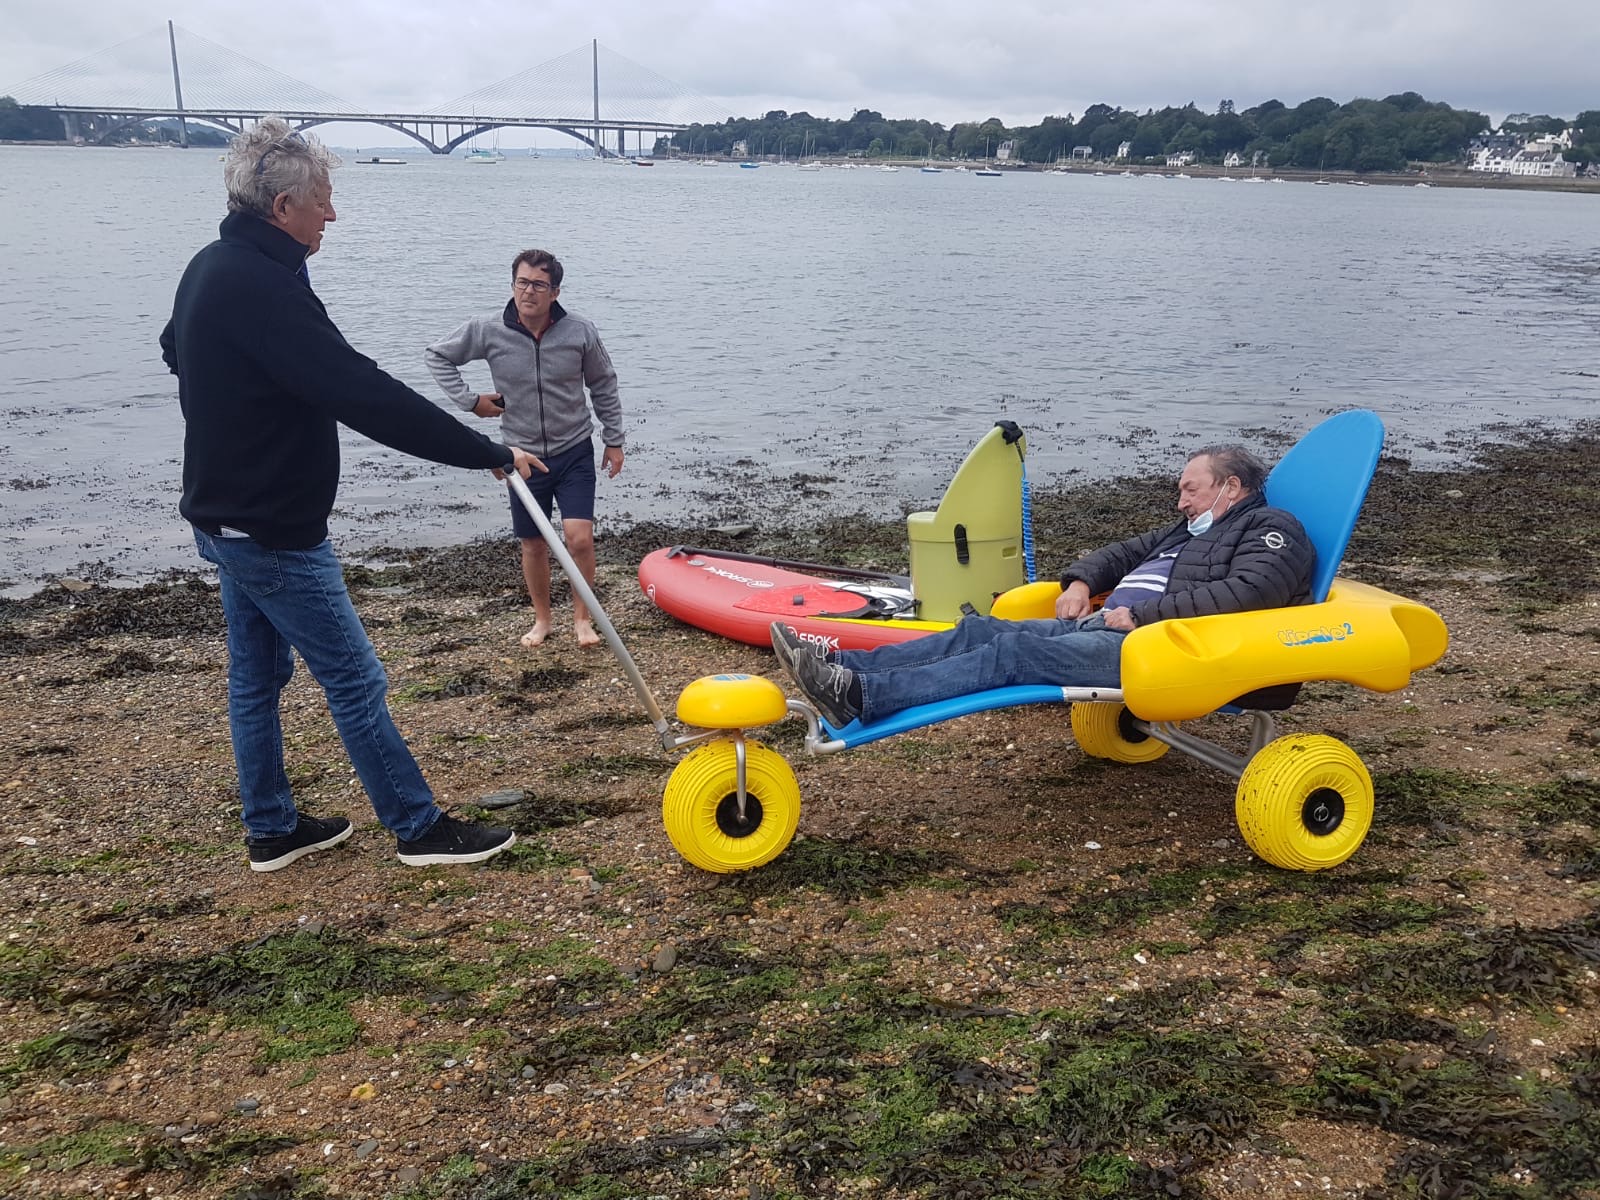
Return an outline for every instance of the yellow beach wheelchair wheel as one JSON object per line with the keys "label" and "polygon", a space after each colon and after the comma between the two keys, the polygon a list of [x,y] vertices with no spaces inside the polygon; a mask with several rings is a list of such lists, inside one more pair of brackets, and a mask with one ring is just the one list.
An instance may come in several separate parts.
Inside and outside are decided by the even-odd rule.
{"label": "yellow beach wheelchair wheel", "polygon": [[1089,756],[1130,764],[1152,762],[1168,752],[1168,745],[1133,728],[1131,715],[1124,704],[1104,702],[1079,702],[1071,705],[1071,726],[1074,737],[1081,750]]}
{"label": "yellow beach wheelchair wheel", "polygon": [[746,741],[746,802],[743,822],[738,811],[736,746],[732,739],[718,739],[690,751],[673,771],[663,794],[663,822],[673,846],[686,861],[706,871],[725,873],[752,869],[771,861],[787,847],[796,832],[800,807],[799,785],[790,766],[780,754],[758,743]]}
{"label": "yellow beach wheelchair wheel", "polygon": [[1370,829],[1374,808],[1374,791],[1370,776],[1354,750],[1338,740],[1323,734],[1297,734],[1280,737],[1259,750],[1242,772],[1236,795],[1236,816],[1241,833],[1252,850],[1265,861],[1286,869],[1314,872],[1344,863],[1359,847]]}

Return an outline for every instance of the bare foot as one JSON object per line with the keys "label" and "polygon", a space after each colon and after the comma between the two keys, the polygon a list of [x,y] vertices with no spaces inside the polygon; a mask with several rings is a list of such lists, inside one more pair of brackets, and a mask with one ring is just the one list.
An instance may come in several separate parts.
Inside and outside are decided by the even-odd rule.
{"label": "bare foot", "polygon": [[587,620],[574,621],[574,630],[578,644],[582,648],[591,648],[600,645],[601,639],[591,622]]}
{"label": "bare foot", "polygon": [[535,648],[541,646],[549,634],[549,625],[544,622],[537,622],[534,626],[520,638],[520,644],[526,648]]}

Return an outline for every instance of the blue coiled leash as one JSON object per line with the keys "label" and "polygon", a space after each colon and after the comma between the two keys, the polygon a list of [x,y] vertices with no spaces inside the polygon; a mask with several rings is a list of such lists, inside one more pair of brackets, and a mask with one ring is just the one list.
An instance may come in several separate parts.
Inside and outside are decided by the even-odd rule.
{"label": "blue coiled leash", "polygon": [[1025,455],[1020,455],[1022,462],[1021,501],[1023,550],[1028,583],[1036,582],[1036,577],[1031,519],[1031,492],[1026,470]]}
{"label": "blue coiled leash", "polygon": [[1022,533],[1026,575],[1029,583],[1036,582],[1031,516],[1031,492],[1026,471],[1026,459],[1022,449],[1023,431],[1014,421],[1003,420],[996,423],[1003,431],[1004,441],[1017,446],[1021,465],[1021,501]]}

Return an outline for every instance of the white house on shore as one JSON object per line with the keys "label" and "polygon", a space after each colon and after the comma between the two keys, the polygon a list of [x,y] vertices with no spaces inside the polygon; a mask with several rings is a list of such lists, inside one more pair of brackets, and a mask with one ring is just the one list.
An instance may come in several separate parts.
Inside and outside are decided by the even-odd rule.
{"label": "white house on shore", "polygon": [[1576,165],[1564,159],[1563,152],[1571,147],[1570,131],[1554,135],[1544,135],[1524,142],[1519,150],[1503,144],[1503,139],[1492,139],[1490,144],[1477,147],[1468,166],[1469,171],[1517,176],[1552,178],[1573,178],[1576,174]]}
{"label": "white house on shore", "polygon": [[1119,143],[1115,157],[1119,160],[1123,160],[1130,157],[1132,145],[1131,141],[1126,140]]}
{"label": "white house on shore", "polygon": [[1531,153],[1526,151],[1511,159],[1509,174],[1516,176],[1529,176],[1559,178],[1571,178],[1576,176],[1576,164],[1566,161],[1559,152],[1541,152]]}
{"label": "white house on shore", "polygon": [[1195,162],[1195,152],[1187,150],[1166,155],[1166,166],[1179,168],[1190,165]]}

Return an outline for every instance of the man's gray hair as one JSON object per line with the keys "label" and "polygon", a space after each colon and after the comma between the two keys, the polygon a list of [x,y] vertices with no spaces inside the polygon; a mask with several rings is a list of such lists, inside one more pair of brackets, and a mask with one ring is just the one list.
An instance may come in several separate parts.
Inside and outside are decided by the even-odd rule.
{"label": "man's gray hair", "polygon": [[1231,476],[1236,476],[1245,490],[1252,493],[1259,492],[1266,481],[1267,468],[1257,456],[1243,446],[1236,444],[1219,444],[1204,447],[1192,453],[1189,457],[1190,462],[1203,457],[1209,458],[1214,481],[1220,484]]}
{"label": "man's gray hair", "polygon": [[282,118],[269,117],[233,138],[223,170],[229,211],[271,219],[275,196],[287,192],[302,202],[310,197],[315,187],[328,181],[331,170],[341,163],[316,137],[295,132]]}

